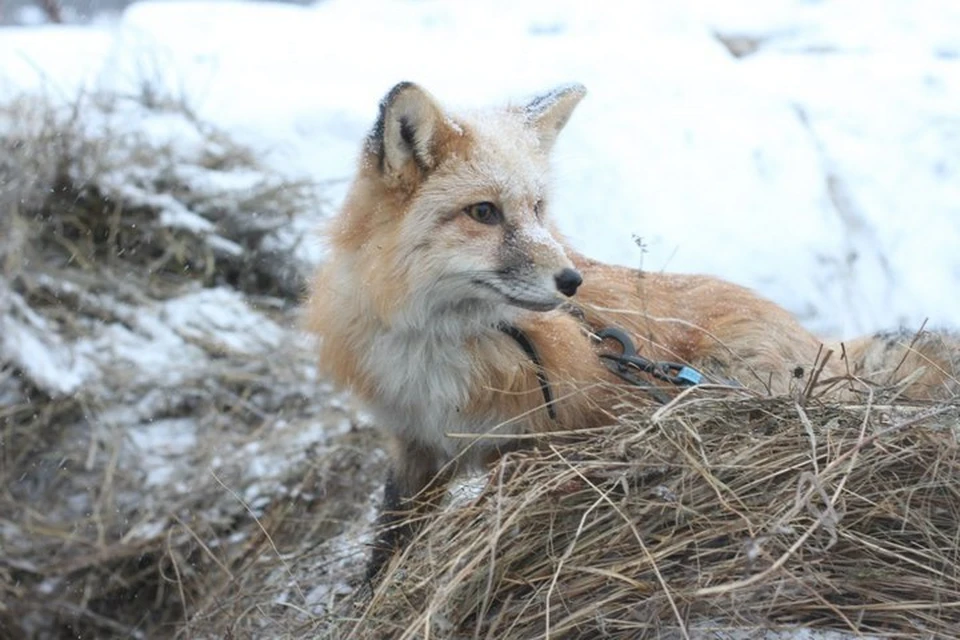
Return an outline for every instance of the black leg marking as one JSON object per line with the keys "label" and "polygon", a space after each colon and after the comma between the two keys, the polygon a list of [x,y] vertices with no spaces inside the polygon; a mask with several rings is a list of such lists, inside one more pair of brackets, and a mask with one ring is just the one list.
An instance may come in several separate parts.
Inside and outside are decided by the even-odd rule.
{"label": "black leg marking", "polygon": [[455,469],[450,467],[439,470],[437,458],[419,447],[408,446],[388,475],[384,487],[384,499],[376,527],[377,533],[366,571],[366,581],[373,583],[396,552],[405,547],[416,534],[423,520],[423,516],[437,507],[445,494],[447,486],[455,474]]}
{"label": "black leg marking", "polygon": [[404,515],[399,487],[397,483],[394,470],[388,472],[384,487],[384,499],[376,525],[376,536],[369,561],[366,570],[366,580],[372,583],[396,551],[407,543],[414,533],[411,523],[403,523]]}

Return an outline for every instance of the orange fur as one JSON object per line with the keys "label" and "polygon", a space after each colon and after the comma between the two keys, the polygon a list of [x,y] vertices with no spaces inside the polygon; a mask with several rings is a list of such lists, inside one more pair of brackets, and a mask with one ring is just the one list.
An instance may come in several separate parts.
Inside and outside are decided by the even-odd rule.
{"label": "orange fur", "polygon": [[[396,527],[381,535],[381,551],[370,563],[373,576],[391,548],[409,534],[406,514],[418,506],[417,493],[429,492],[432,506],[448,481],[463,469],[487,464],[513,445],[506,436],[597,425],[611,419],[612,386],[620,382],[599,359],[613,347],[592,335],[609,325],[627,329],[645,358],[683,362],[710,376],[766,393],[782,394],[801,387],[823,351],[822,343],[782,308],[744,288],[707,276],[648,273],[598,262],[575,253],[553,229],[549,220],[548,158],[551,145],[585,91],[577,85],[561,88],[522,107],[451,116],[421,88],[404,82],[383,100],[380,118],[361,155],[358,172],[344,204],[327,231],[330,253],[313,282],[307,313],[308,328],[320,336],[319,361],[323,373],[367,403],[394,438],[394,469],[388,480],[382,524]],[[866,377],[885,369],[892,377],[897,360],[903,360],[893,383],[922,366],[929,367],[910,390],[917,397],[937,397],[955,391],[960,352],[956,337],[940,335],[908,346],[901,337],[881,336],[852,343],[845,363],[835,356],[822,368],[821,379],[853,374]],[[498,328],[505,323],[521,330],[535,347],[554,398],[555,420],[546,410],[537,368],[521,347]],[[561,309],[558,291],[570,292],[569,277],[575,267],[584,280],[571,302],[582,318]],[[484,203],[485,220],[474,217],[476,203]],[[637,388],[636,398],[649,401],[651,395]]]}

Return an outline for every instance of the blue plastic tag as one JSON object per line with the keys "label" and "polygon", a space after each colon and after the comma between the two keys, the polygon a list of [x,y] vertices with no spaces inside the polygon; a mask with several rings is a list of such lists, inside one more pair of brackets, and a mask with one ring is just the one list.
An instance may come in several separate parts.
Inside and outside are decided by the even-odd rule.
{"label": "blue plastic tag", "polygon": [[676,377],[679,379],[686,381],[693,385],[699,385],[703,380],[703,375],[696,370],[689,367],[684,366],[678,373]]}

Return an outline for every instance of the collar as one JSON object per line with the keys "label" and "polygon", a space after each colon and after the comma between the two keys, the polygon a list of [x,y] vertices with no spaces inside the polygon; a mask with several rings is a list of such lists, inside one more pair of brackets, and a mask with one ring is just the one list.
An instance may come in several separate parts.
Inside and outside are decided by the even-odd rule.
{"label": "collar", "polygon": [[511,338],[518,344],[535,366],[537,378],[539,382],[548,414],[551,419],[556,420],[556,411],[554,405],[553,395],[540,358],[535,347],[529,337],[520,329],[514,325],[506,324],[500,324],[497,329]]}

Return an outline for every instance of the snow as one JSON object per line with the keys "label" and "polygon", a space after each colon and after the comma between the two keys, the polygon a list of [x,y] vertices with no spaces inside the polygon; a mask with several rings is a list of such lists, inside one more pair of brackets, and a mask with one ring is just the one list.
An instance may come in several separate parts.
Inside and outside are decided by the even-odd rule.
{"label": "snow", "polygon": [[[960,316],[960,298],[948,294],[960,279],[960,16],[956,3],[780,0],[768,2],[690,0],[674,3],[497,2],[490,4],[332,0],[311,7],[225,2],[144,2],[130,7],[115,27],[11,29],[0,45],[0,55],[19,60],[7,73],[17,86],[76,86],[92,82],[127,92],[141,90],[146,79],[180,93],[199,115],[262,149],[274,167],[335,184],[331,197],[338,200],[382,94],[399,79],[415,79],[448,105],[471,106],[525,98],[571,80],[585,83],[590,92],[560,139],[556,153],[556,194],[553,207],[561,228],[579,248],[599,258],[649,269],[712,273],[751,286],[791,309],[814,329],[840,338],[900,324],[956,325]],[[756,38],[760,48],[752,55],[735,59],[716,36]],[[152,122],[144,129],[163,136],[162,123]]]}
{"label": "snow", "polygon": [[0,93],[16,95],[24,90],[42,91],[66,100],[75,96],[80,89],[95,81],[101,70],[102,61],[108,55],[115,38],[115,30],[97,27],[40,26],[35,28],[3,28],[0,40],[0,59],[3,63],[0,79]]}
{"label": "snow", "polygon": [[197,445],[197,438],[195,421],[188,419],[167,419],[131,426],[124,432],[137,450],[137,458],[146,476],[145,482],[147,486],[157,487],[167,485],[175,480],[176,467],[169,464],[168,458],[178,456],[187,456]]}
{"label": "snow", "polygon": [[73,350],[51,329],[47,320],[33,311],[22,297],[0,284],[0,292],[3,296],[0,300],[10,305],[9,312],[0,315],[0,361],[7,362],[24,372],[52,396],[73,394],[96,373],[92,366],[78,351]]}
{"label": "snow", "polygon": [[[16,86],[99,84],[128,92],[142,89],[145,78],[180,92],[198,115],[259,146],[273,166],[326,182],[346,179],[383,93],[400,79],[415,79],[446,103],[463,107],[524,98],[567,81],[582,81],[590,92],[560,139],[556,153],[555,216],[575,245],[598,258],[651,269],[712,273],[753,287],[797,313],[812,329],[842,337],[904,323],[956,324],[960,318],[960,297],[948,295],[960,278],[960,13],[954,2],[804,1],[800,0],[654,3],[498,2],[491,4],[330,0],[312,7],[222,2],[144,2],[130,7],[114,28],[22,28],[6,34],[0,52],[19,61],[8,73]],[[759,50],[738,60],[727,51],[716,35],[757,38]],[[144,129],[163,136],[162,123],[152,122]]]}
{"label": "snow", "polygon": [[241,294],[235,290],[226,288],[200,289],[192,294],[179,297],[166,303],[163,313],[165,322],[170,326],[186,341],[209,340],[211,336],[216,336],[218,350],[241,354],[257,355],[277,349],[285,338],[285,332],[280,326],[261,314],[249,309]]}

